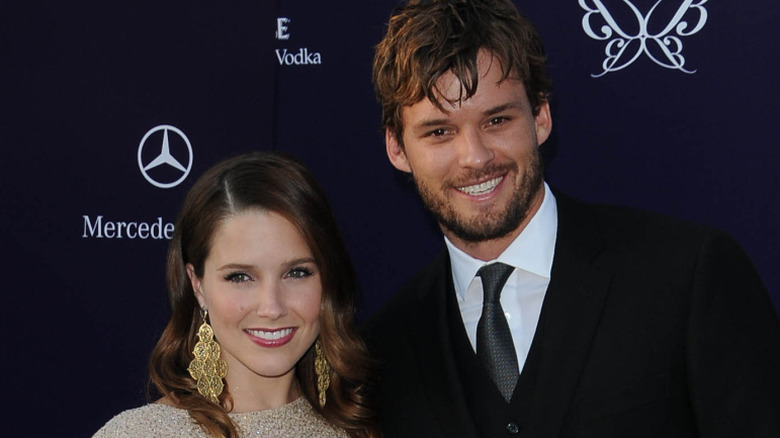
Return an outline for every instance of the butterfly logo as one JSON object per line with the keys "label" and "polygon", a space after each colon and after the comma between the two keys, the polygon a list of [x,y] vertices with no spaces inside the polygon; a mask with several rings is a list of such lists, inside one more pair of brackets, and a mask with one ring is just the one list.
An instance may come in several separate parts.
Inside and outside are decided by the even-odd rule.
{"label": "butterfly logo", "polygon": [[[582,20],[583,31],[591,38],[600,41],[606,41],[605,52],[606,57],[602,64],[603,72],[590,75],[595,78],[628,67],[643,54],[660,66],[692,74],[697,71],[685,69],[685,58],[682,53],[683,47],[683,38],[693,35],[700,31],[706,23],[708,15],[704,5],[708,0],[684,0],[676,10],[668,24],[658,31],[651,31],[649,25],[662,0],[657,0],[648,13],[644,16],[637,7],[628,0],[623,0],[636,20],[636,27],[631,23],[624,23],[622,27],[601,0],[579,0],[579,4],[586,12]],[[688,20],[692,18],[696,19],[695,25],[691,27]],[[598,27],[598,31],[594,30],[594,22]],[[625,24],[631,24],[630,31]]]}

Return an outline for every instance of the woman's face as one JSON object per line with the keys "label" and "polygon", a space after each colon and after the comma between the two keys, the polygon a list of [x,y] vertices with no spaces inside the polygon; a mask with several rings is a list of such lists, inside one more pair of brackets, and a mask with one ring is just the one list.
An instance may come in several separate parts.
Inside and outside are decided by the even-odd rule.
{"label": "woman's face", "polygon": [[213,236],[210,253],[205,261],[202,279],[196,276],[192,265],[187,264],[187,271],[200,306],[206,309],[217,340],[222,347],[222,355],[228,366],[227,382],[234,387],[251,384],[270,378],[284,378],[292,381],[295,366],[304,353],[311,347],[320,332],[319,317],[322,295],[322,285],[320,273],[309,248],[295,227],[286,219],[275,213],[250,210],[228,218],[216,230]]}

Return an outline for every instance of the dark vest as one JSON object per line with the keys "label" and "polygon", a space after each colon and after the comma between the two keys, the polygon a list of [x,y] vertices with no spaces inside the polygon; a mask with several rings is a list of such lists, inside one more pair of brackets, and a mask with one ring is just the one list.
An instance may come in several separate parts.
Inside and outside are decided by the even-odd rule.
{"label": "dark vest", "polygon": [[508,404],[501,395],[474,351],[467,336],[456,300],[454,288],[450,277],[448,281],[447,299],[449,327],[452,337],[454,357],[460,376],[466,400],[474,425],[481,437],[523,436],[522,432],[529,423],[538,363],[542,325],[539,324],[527,359],[523,368],[511,400]]}

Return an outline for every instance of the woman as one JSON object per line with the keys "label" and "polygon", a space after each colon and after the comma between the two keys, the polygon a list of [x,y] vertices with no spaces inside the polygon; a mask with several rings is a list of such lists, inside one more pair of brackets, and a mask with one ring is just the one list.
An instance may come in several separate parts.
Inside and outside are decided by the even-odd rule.
{"label": "woman", "polygon": [[369,360],[364,346],[351,330],[356,286],[353,269],[325,196],[308,171],[301,164],[274,152],[255,152],[223,161],[205,173],[189,191],[175,228],[168,255],[168,286],[173,315],[151,355],[150,380],[162,398],[148,405],[121,413],[102,428],[94,437],[139,436],[194,436],[213,437],[274,436],[372,437],[378,435],[373,413],[365,399]]}

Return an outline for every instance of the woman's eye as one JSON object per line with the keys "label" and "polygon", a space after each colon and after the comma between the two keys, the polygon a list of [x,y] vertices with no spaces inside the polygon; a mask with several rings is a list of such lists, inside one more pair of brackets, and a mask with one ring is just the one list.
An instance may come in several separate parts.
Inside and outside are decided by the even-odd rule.
{"label": "woman's eye", "polygon": [[234,283],[243,283],[252,280],[250,276],[248,274],[241,272],[237,272],[229,274],[225,278],[226,280],[231,282]]}
{"label": "woman's eye", "polygon": [[292,269],[288,271],[286,277],[295,279],[299,279],[311,276],[314,273],[311,269],[303,267],[298,267]]}

